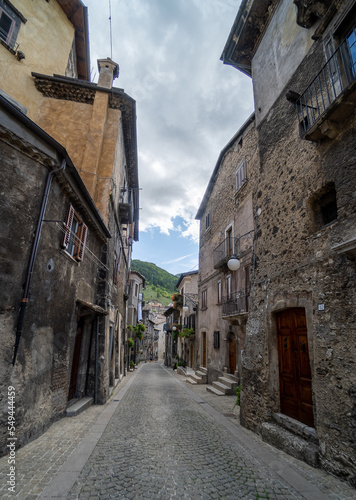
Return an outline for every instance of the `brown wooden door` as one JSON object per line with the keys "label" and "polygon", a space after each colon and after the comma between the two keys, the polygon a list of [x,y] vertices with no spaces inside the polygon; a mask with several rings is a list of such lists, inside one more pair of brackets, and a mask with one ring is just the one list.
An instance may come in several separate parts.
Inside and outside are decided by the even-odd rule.
{"label": "brown wooden door", "polygon": [[203,360],[203,367],[206,367],[206,332],[203,332],[202,335],[202,342]]}
{"label": "brown wooden door", "polygon": [[236,345],[235,338],[233,334],[229,334],[229,372],[230,374],[234,374],[236,370]]}
{"label": "brown wooden door", "polygon": [[84,325],[84,320],[82,317],[77,324],[77,328],[74,348],[72,365],[70,383],[68,397],[68,401],[75,397],[75,394],[77,382],[79,366],[82,341]]}
{"label": "brown wooden door", "polygon": [[278,351],[279,355],[280,394],[281,404],[281,412],[286,415],[296,419],[310,426],[314,426],[311,375],[305,314],[304,308],[287,309],[277,314]]}

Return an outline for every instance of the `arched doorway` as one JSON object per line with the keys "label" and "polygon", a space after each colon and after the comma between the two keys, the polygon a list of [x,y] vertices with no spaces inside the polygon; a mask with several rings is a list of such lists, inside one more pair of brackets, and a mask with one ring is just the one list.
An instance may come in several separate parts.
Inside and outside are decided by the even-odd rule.
{"label": "arched doorway", "polygon": [[309,426],[314,426],[312,395],[312,385],[305,311],[305,308],[290,308],[276,314],[277,325],[279,370],[281,412]]}
{"label": "arched doorway", "polygon": [[229,332],[227,337],[228,339],[228,351],[229,359],[228,363],[229,371],[230,374],[234,374],[236,370],[236,359],[237,361],[236,354],[236,341],[235,336],[233,332]]}

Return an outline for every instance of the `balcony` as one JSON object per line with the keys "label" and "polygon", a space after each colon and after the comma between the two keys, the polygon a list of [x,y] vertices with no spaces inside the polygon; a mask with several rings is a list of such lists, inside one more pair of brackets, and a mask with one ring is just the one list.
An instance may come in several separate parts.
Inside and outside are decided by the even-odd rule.
{"label": "balcony", "polygon": [[233,252],[233,237],[229,236],[213,250],[213,263],[215,269],[219,269],[223,267],[227,263]]}
{"label": "balcony", "polygon": [[239,292],[231,293],[230,295],[223,297],[222,302],[222,315],[223,319],[237,320],[238,323],[247,319],[248,312],[249,308],[249,298],[250,296],[249,291],[245,292]]}
{"label": "balcony", "polygon": [[295,102],[303,139],[318,141],[326,138],[333,139],[337,136],[340,130],[339,125],[354,111],[356,103],[356,36],[354,31],[339,47],[333,54],[322,69],[307,88],[300,96],[293,92],[287,93],[287,99]]}

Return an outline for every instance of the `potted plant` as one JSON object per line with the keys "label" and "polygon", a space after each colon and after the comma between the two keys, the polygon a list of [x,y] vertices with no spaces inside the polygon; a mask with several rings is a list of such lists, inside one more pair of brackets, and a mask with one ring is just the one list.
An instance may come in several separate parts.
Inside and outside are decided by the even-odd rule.
{"label": "potted plant", "polygon": [[146,328],[144,324],[140,323],[138,323],[135,328],[136,336],[138,339],[142,340],[143,336],[143,332],[144,332]]}
{"label": "potted plant", "polygon": [[128,346],[130,348],[132,348],[134,345],[134,341],[130,336],[127,340]]}
{"label": "potted plant", "polygon": [[129,364],[130,368],[130,371],[133,371],[135,366],[135,364],[133,360],[131,360]]}
{"label": "potted plant", "polygon": [[182,307],[183,305],[183,295],[182,295],[179,293],[174,293],[172,297],[173,304],[173,308],[176,309],[178,309]]}

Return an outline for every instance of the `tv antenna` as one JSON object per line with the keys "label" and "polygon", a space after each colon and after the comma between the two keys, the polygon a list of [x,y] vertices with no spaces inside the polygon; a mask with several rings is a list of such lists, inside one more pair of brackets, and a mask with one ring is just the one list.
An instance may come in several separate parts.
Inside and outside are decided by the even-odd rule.
{"label": "tv antenna", "polygon": [[110,46],[111,60],[113,56],[112,53],[113,49],[112,48],[112,19],[111,4],[111,0],[109,0],[109,16],[110,34]]}

